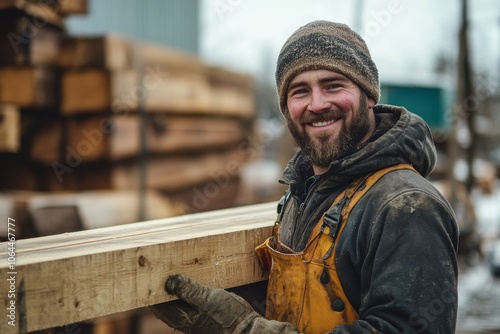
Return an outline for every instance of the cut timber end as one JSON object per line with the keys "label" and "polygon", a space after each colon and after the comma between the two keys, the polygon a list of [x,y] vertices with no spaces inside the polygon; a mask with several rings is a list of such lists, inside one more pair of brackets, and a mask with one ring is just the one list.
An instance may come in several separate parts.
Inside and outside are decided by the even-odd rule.
{"label": "cut timber end", "polygon": [[88,0],[64,0],[62,1],[58,1],[58,14],[66,16],[66,15],[81,14],[87,14],[88,12]]}
{"label": "cut timber end", "polygon": [[56,71],[50,68],[10,67],[2,67],[0,70],[0,103],[15,104],[21,107],[44,108],[53,107],[57,105],[57,87],[58,77]]}
{"label": "cut timber end", "polygon": [[14,105],[0,105],[0,152],[18,152],[20,147],[21,133],[21,127],[20,112],[18,107]]}
{"label": "cut timber end", "polygon": [[[87,320],[115,313],[161,303],[172,299],[163,289],[165,279],[171,274],[182,273],[203,284],[218,288],[228,288],[265,280],[267,275],[262,271],[255,255],[254,248],[271,235],[275,214],[276,202],[202,213],[112,227],[16,241],[16,287],[23,282],[26,323],[28,332]],[[8,267],[7,243],[1,243],[0,248],[0,274],[4,277],[11,271]],[[5,306],[9,303],[7,285],[0,285],[0,295]],[[7,322],[2,322],[1,333],[8,332]]]}

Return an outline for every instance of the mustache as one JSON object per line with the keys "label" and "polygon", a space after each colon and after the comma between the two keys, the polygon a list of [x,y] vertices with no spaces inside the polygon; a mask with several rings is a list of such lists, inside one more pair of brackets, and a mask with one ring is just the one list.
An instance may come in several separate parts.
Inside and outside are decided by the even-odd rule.
{"label": "mustache", "polygon": [[309,123],[326,121],[342,119],[345,115],[345,113],[341,111],[329,109],[319,113],[309,112],[303,114],[299,121],[301,124],[305,124]]}

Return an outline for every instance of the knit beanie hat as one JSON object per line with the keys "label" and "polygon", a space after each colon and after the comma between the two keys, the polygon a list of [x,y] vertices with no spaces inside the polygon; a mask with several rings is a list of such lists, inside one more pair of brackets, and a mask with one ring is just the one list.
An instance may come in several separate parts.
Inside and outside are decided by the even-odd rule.
{"label": "knit beanie hat", "polygon": [[380,96],[380,88],[377,68],[371,57],[368,49],[363,39],[346,25],[327,21],[314,21],[300,28],[290,36],[283,46],[278,57],[275,77],[276,81],[280,107],[282,114],[286,110],[287,98],[287,92],[290,81],[297,75],[308,70],[325,69],[341,73],[360,87],[370,97],[377,103]]}

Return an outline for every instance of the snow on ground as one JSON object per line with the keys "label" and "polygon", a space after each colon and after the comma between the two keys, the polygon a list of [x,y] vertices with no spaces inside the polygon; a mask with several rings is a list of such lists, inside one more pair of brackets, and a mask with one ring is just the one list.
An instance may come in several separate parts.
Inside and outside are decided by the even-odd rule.
{"label": "snow on ground", "polygon": [[493,277],[490,272],[489,267],[483,262],[472,267],[463,272],[459,276],[459,299],[457,329],[462,331],[482,333],[500,333],[500,279]]}
{"label": "snow on ground", "polygon": [[500,333],[500,278],[496,277],[491,273],[491,269],[487,259],[494,246],[500,245],[499,233],[500,231],[500,187],[497,181],[494,191],[489,194],[475,194],[472,198],[475,208],[478,221],[478,231],[483,241],[483,249],[486,254],[486,259],[478,261],[476,264],[463,270],[459,275],[459,284],[458,288],[459,296],[457,329],[457,333]]}

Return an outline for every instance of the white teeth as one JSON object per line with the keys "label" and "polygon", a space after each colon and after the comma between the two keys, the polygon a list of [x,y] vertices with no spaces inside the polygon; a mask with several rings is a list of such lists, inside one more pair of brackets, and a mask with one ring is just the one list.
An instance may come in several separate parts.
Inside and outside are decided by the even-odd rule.
{"label": "white teeth", "polygon": [[325,126],[329,124],[331,124],[335,122],[334,120],[329,120],[331,121],[314,122],[310,124],[315,127]]}

